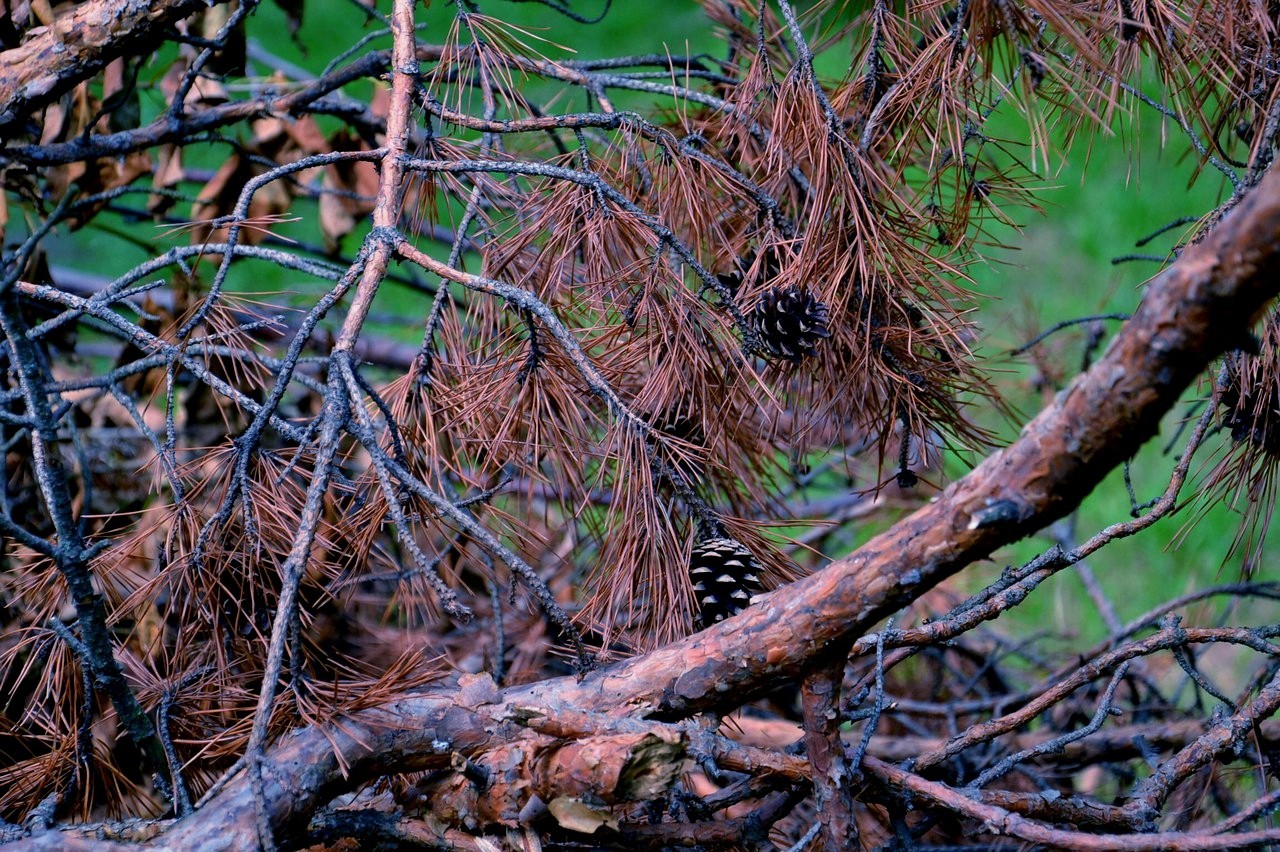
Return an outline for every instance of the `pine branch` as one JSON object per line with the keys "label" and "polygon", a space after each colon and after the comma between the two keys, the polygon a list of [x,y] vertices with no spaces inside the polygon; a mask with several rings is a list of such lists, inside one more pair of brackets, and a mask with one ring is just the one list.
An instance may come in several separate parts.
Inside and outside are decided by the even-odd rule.
{"label": "pine branch", "polygon": [[[180,846],[198,837],[227,836],[252,828],[258,809],[286,834],[305,823],[342,777],[348,785],[392,769],[443,767],[457,748],[470,753],[517,740],[523,735],[510,720],[592,710],[603,713],[626,707],[633,718],[686,718],[702,710],[725,709],[789,680],[835,642],[857,638],[879,616],[1004,542],[1013,541],[1071,510],[1103,476],[1153,433],[1155,424],[1225,341],[1220,329],[1240,327],[1275,295],[1280,275],[1280,175],[1270,175],[1204,240],[1149,286],[1143,303],[1106,354],[1037,417],[1016,442],[955,484],[939,499],[809,579],[777,591],[743,613],[680,642],[588,675],[506,689],[446,690],[349,717],[338,726],[314,728],[292,735],[261,760],[263,778],[273,780],[259,795],[243,777],[232,781],[196,814],[164,835],[164,842]],[[1238,717],[1228,717],[1153,776],[1152,793],[1134,801],[1157,808],[1171,785],[1256,727],[1280,699],[1272,683]],[[1032,842],[1080,841],[1081,835],[1014,820],[999,808],[975,802],[868,756],[863,767],[888,788],[909,788],[962,814],[972,814]],[[1221,848],[1252,835],[1227,837],[1193,834],[1186,848]],[[1134,849],[1179,842],[1179,835],[1135,835]],[[1266,639],[1241,635],[1240,640],[1272,653]],[[1186,643],[1190,632],[1157,640]]]}

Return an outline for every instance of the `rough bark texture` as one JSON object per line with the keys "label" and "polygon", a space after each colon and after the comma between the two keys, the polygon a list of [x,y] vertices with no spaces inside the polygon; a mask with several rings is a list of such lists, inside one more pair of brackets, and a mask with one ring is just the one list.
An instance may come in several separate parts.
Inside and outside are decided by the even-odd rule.
{"label": "rough bark texture", "polygon": [[1210,360],[1242,336],[1280,285],[1280,177],[1268,176],[1213,233],[1150,283],[1142,304],[1102,357],[1027,425],[1012,446],[993,454],[932,502],[850,555],[810,577],[774,593],[742,615],[673,645],[591,675],[580,684],[549,682],[527,688],[534,702],[557,696],[594,708],[617,708],[666,718],[737,706],[745,699],[791,679],[833,641],[862,635],[878,620],[969,564],[1069,513],[1111,470],[1154,434],[1161,418]]}
{"label": "rough bark texture", "polygon": [[146,45],[161,38],[166,29],[187,16],[216,4],[217,0],[159,0],[153,3],[146,0],[93,0],[80,5],[17,47],[0,53],[0,136],[9,135],[16,124],[33,111],[52,102],[77,84],[94,76],[113,59],[137,53]]}
{"label": "rough bark texture", "polygon": [[[617,721],[617,734],[640,718],[674,719],[701,711],[732,708],[818,663],[832,644],[858,638],[879,619],[968,564],[1068,513],[1112,469],[1155,433],[1161,417],[1214,356],[1243,335],[1253,318],[1280,287],[1280,176],[1270,175],[1206,238],[1150,284],[1140,308],[1097,363],[1057,397],[1008,448],[993,455],[931,503],[857,551],[807,579],[773,593],[741,615],[674,644],[577,679],[564,678],[501,691],[494,688],[447,689],[361,713],[327,729],[305,729],[283,739],[269,755],[263,768],[266,813],[282,837],[345,787],[378,774],[452,765],[457,759],[528,738],[534,720],[592,711]],[[207,850],[241,848],[255,836],[254,788],[242,773],[195,814],[174,824],[157,842],[172,848]],[[18,848],[66,848],[67,838],[52,833],[24,841]],[[871,760],[867,768],[884,776],[885,783],[908,783],[898,771]],[[1011,824],[1007,832],[1038,842],[1054,842],[1056,834],[1022,834]],[[571,789],[567,775],[541,787],[549,793]],[[945,786],[932,785],[920,795],[949,795]],[[517,774],[531,777],[535,768],[526,760]],[[983,805],[964,805],[981,819]]]}

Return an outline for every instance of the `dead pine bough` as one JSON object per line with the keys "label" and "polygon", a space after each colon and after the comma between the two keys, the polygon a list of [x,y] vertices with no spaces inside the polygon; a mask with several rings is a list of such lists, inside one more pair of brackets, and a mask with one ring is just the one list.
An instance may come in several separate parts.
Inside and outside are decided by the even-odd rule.
{"label": "dead pine bough", "polygon": [[[707,51],[579,58],[556,43],[602,25],[573,3],[471,4],[152,3],[88,2],[11,13],[0,32],[4,261],[0,284],[0,437],[6,460],[0,519],[0,840],[17,849],[928,849],[932,848],[1231,849],[1277,845],[1280,635],[1265,541],[1274,498],[1280,388],[1280,178],[1270,172],[1280,124],[1275,20],[1256,4],[876,3],[856,9],[705,0]],[[1039,413],[1026,419],[975,315],[987,300],[967,270],[1016,231],[1049,158],[1113,124],[1138,134],[1137,114],[1155,117],[1192,177],[1221,185],[1217,204],[1173,225],[1181,234],[1127,312],[1075,318],[1046,329],[1013,354],[1036,367]],[[1127,541],[1157,527],[1191,538],[1215,501],[1246,508],[1222,555],[1254,573],[1185,588],[1127,623],[1097,578]],[[1106,636],[1091,648],[1044,640],[1017,617],[1069,571]],[[1132,511],[1090,530],[1080,504],[1121,468]],[[1140,503],[1130,462],[1163,428],[1167,439],[1155,499]],[[290,60],[273,20],[303,45],[351,32],[341,51]],[[983,562],[1026,539],[1046,547],[996,576]],[[1158,587],[1177,570],[1141,565]]]}

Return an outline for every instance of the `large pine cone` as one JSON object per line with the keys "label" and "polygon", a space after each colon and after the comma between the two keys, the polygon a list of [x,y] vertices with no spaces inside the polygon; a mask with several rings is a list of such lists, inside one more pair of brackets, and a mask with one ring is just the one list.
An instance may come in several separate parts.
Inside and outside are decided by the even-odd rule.
{"label": "large pine cone", "polygon": [[690,558],[689,572],[699,607],[700,626],[709,626],[739,613],[749,605],[752,596],[762,591],[758,565],[752,553],[745,545],[733,538],[717,537],[702,540],[695,545]]}

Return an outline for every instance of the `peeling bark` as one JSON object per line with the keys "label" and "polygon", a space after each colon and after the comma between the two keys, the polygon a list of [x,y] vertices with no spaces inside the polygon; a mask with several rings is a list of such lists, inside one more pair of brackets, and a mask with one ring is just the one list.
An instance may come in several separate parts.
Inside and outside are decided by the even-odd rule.
{"label": "peeling bark", "polygon": [[[739,615],[677,643],[577,679],[563,678],[510,689],[444,689],[358,714],[328,728],[301,730],[281,740],[263,762],[265,809],[281,836],[301,829],[310,815],[339,792],[378,774],[454,766],[456,760],[528,742],[533,720],[595,713],[617,722],[617,734],[642,725],[639,718],[676,719],[702,711],[731,709],[778,684],[797,679],[805,667],[818,663],[833,643],[852,641],[880,619],[968,564],[1068,513],[1118,464],[1155,433],[1161,417],[1228,342],[1239,339],[1280,286],[1280,175],[1270,175],[1207,237],[1149,285],[1142,304],[1099,361],[1056,398],[1006,450],[995,453],[934,501],[850,555],[805,580],[779,590]],[[254,837],[255,806],[252,786],[243,772],[198,812],[178,822],[152,843],[172,848],[211,850],[240,848]],[[577,770],[594,745],[557,752],[562,762],[538,786],[540,796],[570,795],[603,781]],[[53,832],[21,842],[15,848],[60,848],[61,837]],[[890,784],[908,783],[899,771],[872,760],[867,768]],[[530,753],[520,753],[518,778],[531,781]],[[632,738],[613,743],[626,756],[644,739]],[[949,796],[944,786],[921,781],[928,795]],[[1008,833],[1038,842],[1042,837],[1006,825]],[[667,772],[679,752],[671,751],[657,762]],[[965,804],[980,817],[985,806]],[[627,766],[614,755],[611,766]]]}

